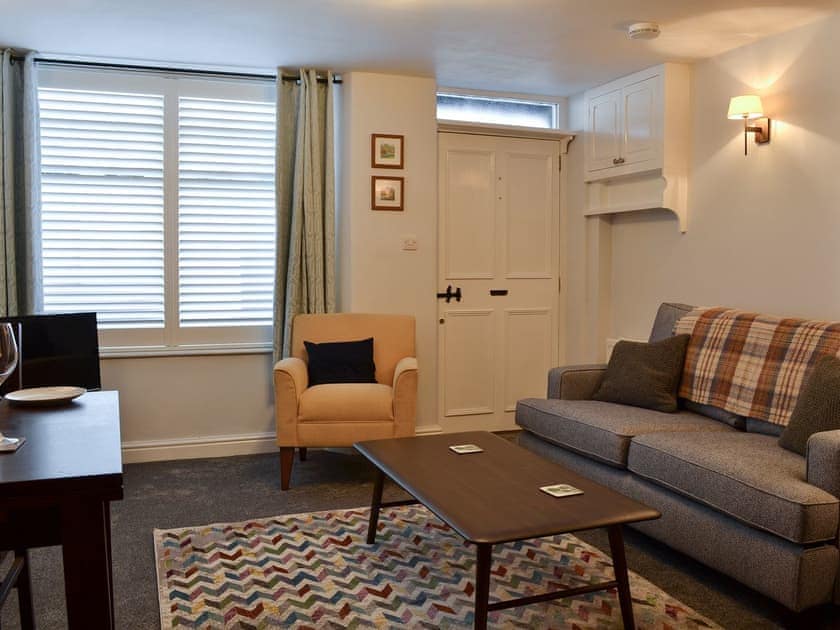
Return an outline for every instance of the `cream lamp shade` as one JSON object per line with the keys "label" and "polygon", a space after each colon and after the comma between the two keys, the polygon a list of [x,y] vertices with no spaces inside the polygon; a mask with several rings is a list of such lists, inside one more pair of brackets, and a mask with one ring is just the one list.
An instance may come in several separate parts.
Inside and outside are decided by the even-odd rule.
{"label": "cream lamp shade", "polygon": [[730,98],[728,113],[728,119],[756,119],[764,116],[763,109],[760,97],[756,95],[742,95]]}

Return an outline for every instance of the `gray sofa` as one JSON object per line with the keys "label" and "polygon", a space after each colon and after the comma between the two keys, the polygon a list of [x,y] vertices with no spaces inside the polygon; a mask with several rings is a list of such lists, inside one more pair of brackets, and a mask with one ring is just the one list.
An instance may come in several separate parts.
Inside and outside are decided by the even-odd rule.
{"label": "gray sofa", "polygon": [[[523,430],[518,441],[525,447],[659,510],[663,518],[635,525],[638,530],[730,576],[795,611],[840,600],[838,581],[838,523],[840,512],[840,430],[816,433],[809,439],[806,458],[777,446],[779,427],[763,421],[739,417],[714,407],[687,402],[674,414],[590,400],[597,389],[606,365],[586,365],[552,369],[549,375],[548,399],[523,399],[517,404],[516,421]],[[661,304],[649,340],[656,341],[671,335],[675,321],[691,309],[690,305]]]}

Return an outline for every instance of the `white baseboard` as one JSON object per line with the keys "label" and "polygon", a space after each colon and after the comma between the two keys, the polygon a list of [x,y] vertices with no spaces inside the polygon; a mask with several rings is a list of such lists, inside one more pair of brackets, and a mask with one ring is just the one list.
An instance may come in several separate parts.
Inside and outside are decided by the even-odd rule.
{"label": "white baseboard", "polygon": [[[239,455],[269,453],[278,452],[275,432],[167,439],[163,440],[131,441],[122,443],[123,464],[158,461],[187,459],[221,457]],[[428,435],[442,433],[442,428],[437,424],[419,426],[416,430],[416,435]]]}
{"label": "white baseboard", "polygon": [[266,453],[277,451],[276,432],[168,439],[164,440],[132,441],[122,443],[123,463],[134,463],[169,460],[220,457],[238,455]]}

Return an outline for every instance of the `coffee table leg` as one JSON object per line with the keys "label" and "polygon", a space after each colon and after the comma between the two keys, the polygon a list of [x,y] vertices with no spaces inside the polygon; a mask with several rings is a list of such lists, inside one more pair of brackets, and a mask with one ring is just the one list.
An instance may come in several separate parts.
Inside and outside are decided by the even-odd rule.
{"label": "coffee table leg", "polygon": [[376,532],[379,514],[381,506],[385,475],[382,471],[377,468],[372,499],[367,537],[367,543],[372,545],[375,541]]}
{"label": "coffee table leg", "polygon": [[627,566],[621,525],[616,525],[608,528],[608,532],[611,551],[614,567],[615,578],[618,583],[617,589],[620,603],[623,623],[625,630],[634,630],[635,627],[633,613]]}
{"label": "coffee table leg", "polygon": [[475,595],[474,628],[477,630],[485,630],[487,626],[487,622],[489,598],[490,574],[492,561],[491,557],[492,551],[492,545],[488,544],[477,544],[476,581]]}

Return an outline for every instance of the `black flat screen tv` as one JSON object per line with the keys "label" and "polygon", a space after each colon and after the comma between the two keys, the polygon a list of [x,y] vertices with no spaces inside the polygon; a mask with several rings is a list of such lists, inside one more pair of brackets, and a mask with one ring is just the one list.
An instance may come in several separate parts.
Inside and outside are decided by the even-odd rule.
{"label": "black flat screen tv", "polygon": [[11,322],[18,343],[19,357],[18,367],[0,388],[0,394],[25,388],[68,385],[84,387],[89,390],[101,389],[96,313],[72,313],[0,318],[0,322]]}

